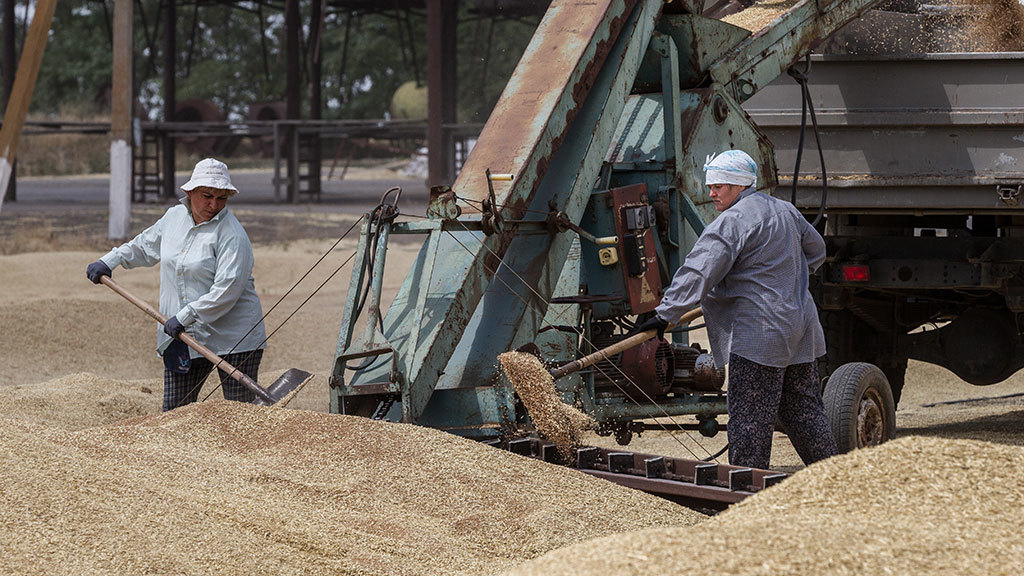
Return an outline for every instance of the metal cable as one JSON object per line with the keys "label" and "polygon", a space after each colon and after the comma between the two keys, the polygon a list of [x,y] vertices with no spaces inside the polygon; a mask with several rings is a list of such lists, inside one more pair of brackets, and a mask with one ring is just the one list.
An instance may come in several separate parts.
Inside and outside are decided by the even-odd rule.
{"label": "metal cable", "polygon": [[[673,439],[696,459],[701,459],[693,451],[679,440],[664,424],[660,423],[654,415],[647,411],[639,401],[634,398],[623,388],[610,377],[600,366],[595,365],[591,367],[596,369],[606,378],[614,384],[627,399],[643,409],[649,418],[655,420]],[[496,270],[492,270],[484,264],[485,268],[509,290],[509,292],[518,298],[528,307],[533,308],[535,312],[541,312],[534,305],[520,295],[506,282],[496,274]],[[472,255],[472,251],[449,231],[445,231],[468,252]],[[629,379],[629,377],[622,372],[621,368],[612,364],[635,388],[636,384]],[[593,344],[580,332],[578,332],[580,337],[593,347]],[[711,452],[691,437],[690,439],[703,448],[710,456]],[[542,314],[541,316],[541,323],[545,322]],[[558,319],[560,319],[564,311],[558,315]],[[583,353],[577,345],[577,351]],[[669,417],[670,421],[672,417],[662,410]],[[512,269],[506,263],[506,268]],[[679,425],[673,421],[678,428]],[[519,279],[525,283],[522,278]],[[658,404],[652,400],[652,403]]]}
{"label": "metal cable", "polygon": [[[371,212],[371,223],[375,221],[380,224],[394,220],[399,215],[398,203],[402,191],[400,187],[392,187],[385,192],[379,203]],[[337,239],[334,243],[272,307],[261,317],[260,321],[253,325],[233,347],[227,354],[231,354],[238,345],[296,288],[337,246],[366,216],[365,213],[351,225],[342,236]],[[260,344],[246,356],[245,361],[266,343],[281,328],[330,280],[356,255],[354,251],[343,263],[290,313],[281,324],[262,340]],[[221,387],[220,382],[203,398],[203,402],[207,399]],[[384,202],[392,193],[396,193],[395,200],[389,205]],[[202,386],[205,382],[200,382],[185,397],[191,396],[192,391]],[[386,214],[382,214],[383,210],[388,207],[392,208]],[[372,269],[372,255],[369,264]],[[367,250],[368,255],[373,250]],[[219,363],[213,368],[219,368]]]}
{"label": "metal cable", "polygon": [[[283,302],[308,275],[316,268],[365,217],[364,214],[352,224],[331,246],[282,296],[267,312],[262,315],[261,319],[250,328],[229,351],[225,356],[233,353],[235,349],[259,324],[263,322],[276,307]],[[178,403],[175,408],[179,407],[184,399],[189,397],[196,390],[202,387],[205,382],[205,380],[196,384]],[[202,399],[204,401],[220,388],[221,384],[219,383]],[[266,343],[269,339],[277,330],[276,328],[269,336],[265,337],[263,341],[256,347],[257,350]],[[217,363],[211,370],[219,369],[220,363]],[[245,359],[246,361],[255,351],[253,349]],[[285,319],[285,322],[292,317],[294,312]],[[283,322],[278,329],[285,323]],[[321,289],[318,286],[317,290]]]}
{"label": "metal cable", "polygon": [[[344,267],[355,257],[357,251],[354,251],[310,294],[286,317],[284,321],[267,336],[260,345],[261,346],[273,336],[278,331],[314,296]],[[204,401],[221,386],[218,384],[204,399]]]}
{"label": "metal cable", "polygon": [[[540,294],[524,279],[483,241],[469,230],[461,220],[455,220],[475,239],[502,264],[519,280],[539,299],[543,301],[547,300]],[[679,425],[669,413],[648,394],[638,386],[624,373],[620,367],[612,364],[621,375],[631,384],[640,391],[647,400],[659,409],[673,424],[681,429]],[[634,399],[617,383],[612,379],[597,366],[592,366],[600,371],[607,378],[629,399],[642,408],[644,406]],[[697,457],[693,452],[680,441],[669,429],[659,422],[658,422],[667,433],[678,443],[685,448],[692,454]],[[683,431],[691,441],[699,446],[710,456],[711,452],[698,441],[693,438],[689,433],[684,430]],[[581,337],[589,346],[594,347],[593,343],[581,334]],[[463,248],[472,253],[462,242],[455,239]],[[557,319],[561,320],[565,311],[557,314]],[[500,280],[495,271],[491,271],[492,276]],[[657,418],[648,412],[648,416],[657,422]],[[517,296],[519,295],[506,284],[510,291]],[[524,299],[524,303],[528,306],[532,305]],[[454,236],[449,231],[449,235]],[[543,314],[541,317],[543,323]]]}

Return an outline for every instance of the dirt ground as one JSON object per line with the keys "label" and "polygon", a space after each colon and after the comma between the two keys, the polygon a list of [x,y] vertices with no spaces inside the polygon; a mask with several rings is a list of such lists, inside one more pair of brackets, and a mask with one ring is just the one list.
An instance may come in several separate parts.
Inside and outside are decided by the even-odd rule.
{"label": "dirt ground", "polygon": [[[84,276],[85,268],[113,244],[105,238],[105,211],[98,209],[42,216],[4,216],[0,223],[0,327],[0,386],[45,382],[68,374],[91,373],[106,378],[139,381],[139,385],[154,390],[153,409],[158,409],[162,365],[154,350],[156,323],[107,288],[89,283]],[[351,266],[345,266],[329,281],[325,281],[355,249],[358,229],[331,250],[332,245],[356,219],[352,215],[324,213],[286,213],[240,209],[234,210],[253,240],[256,258],[255,280],[265,311],[270,310],[266,323],[271,337],[259,379],[266,385],[291,366],[314,372],[317,377],[293,400],[292,407],[326,412],[329,400],[327,381],[336,345]],[[940,367],[911,362],[897,420],[900,435],[911,434],[988,440],[1009,444],[1024,444],[1024,375],[1018,374],[1003,383],[983,388],[970,386]],[[632,441],[631,450],[690,458],[707,456],[725,446],[726,434],[704,439],[695,432],[648,432]],[[384,287],[385,301],[395,294],[419,247],[415,242],[395,241],[389,248]],[[158,272],[157,268],[126,270],[118,268],[113,278],[152,304],[158,301]],[[785,436],[777,433],[772,465],[785,471],[800,468],[800,462]],[[158,218],[163,208],[144,206],[134,211],[133,231]],[[295,282],[326,252],[323,262],[285,298]],[[586,441],[611,448],[614,440],[593,435]],[[211,382],[200,396],[221,396]]]}

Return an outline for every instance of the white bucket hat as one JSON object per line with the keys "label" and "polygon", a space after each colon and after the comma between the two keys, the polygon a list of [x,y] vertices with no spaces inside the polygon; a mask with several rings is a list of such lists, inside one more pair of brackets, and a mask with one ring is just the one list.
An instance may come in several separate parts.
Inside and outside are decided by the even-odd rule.
{"label": "white bucket hat", "polygon": [[195,189],[199,187],[206,187],[221,190],[225,190],[230,191],[230,195],[235,195],[238,191],[231,183],[228,168],[224,163],[212,158],[208,158],[200,161],[196,164],[190,180],[180,187],[182,190],[187,192]]}
{"label": "white bucket hat", "polygon": [[706,176],[706,185],[721,184],[752,186],[756,184],[756,178],[757,166],[755,161],[745,152],[738,150],[728,150],[716,155],[708,155],[704,168]]}

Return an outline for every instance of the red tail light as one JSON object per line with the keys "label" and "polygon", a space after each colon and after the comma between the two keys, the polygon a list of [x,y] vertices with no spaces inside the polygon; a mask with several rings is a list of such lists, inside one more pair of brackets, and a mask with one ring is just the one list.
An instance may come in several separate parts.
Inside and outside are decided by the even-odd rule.
{"label": "red tail light", "polygon": [[866,282],[870,280],[870,268],[866,265],[842,265],[843,280],[849,282]]}

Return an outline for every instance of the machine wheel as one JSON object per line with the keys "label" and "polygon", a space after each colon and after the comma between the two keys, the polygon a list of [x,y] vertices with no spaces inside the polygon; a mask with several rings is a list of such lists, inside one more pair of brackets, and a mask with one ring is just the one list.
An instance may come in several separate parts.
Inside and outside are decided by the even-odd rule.
{"label": "machine wheel", "polygon": [[855,362],[842,365],[830,375],[824,389],[823,402],[840,453],[867,446],[878,445],[895,436],[895,404],[892,393],[884,373],[877,367],[869,363]]}

